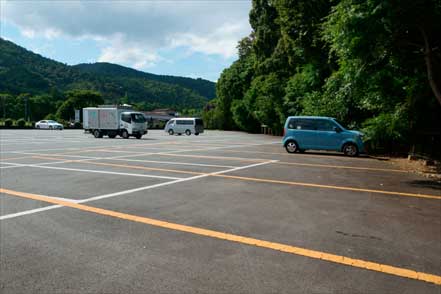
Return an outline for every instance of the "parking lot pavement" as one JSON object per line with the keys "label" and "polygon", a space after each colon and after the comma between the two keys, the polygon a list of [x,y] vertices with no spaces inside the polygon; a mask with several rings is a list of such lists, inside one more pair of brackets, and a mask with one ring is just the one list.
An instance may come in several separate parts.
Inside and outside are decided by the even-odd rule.
{"label": "parking lot pavement", "polygon": [[51,131],[0,130],[0,288],[3,293],[191,293],[199,292],[220,293],[441,293],[441,187],[438,183],[402,170],[386,161],[367,157],[349,158],[336,154],[313,152],[302,154],[287,154],[282,148],[278,137],[231,132],[209,131],[199,136],[170,136],[160,131],[151,131],[142,139],[97,139],[78,130]]}

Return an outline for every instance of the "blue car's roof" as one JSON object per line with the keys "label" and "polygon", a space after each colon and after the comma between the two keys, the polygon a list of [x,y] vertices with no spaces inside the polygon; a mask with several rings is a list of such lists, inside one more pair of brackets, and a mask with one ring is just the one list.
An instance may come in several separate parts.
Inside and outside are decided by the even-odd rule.
{"label": "blue car's roof", "polygon": [[289,116],[288,119],[295,118],[300,118],[315,119],[330,119],[334,120],[336,119],[332,117],[318,116]]}

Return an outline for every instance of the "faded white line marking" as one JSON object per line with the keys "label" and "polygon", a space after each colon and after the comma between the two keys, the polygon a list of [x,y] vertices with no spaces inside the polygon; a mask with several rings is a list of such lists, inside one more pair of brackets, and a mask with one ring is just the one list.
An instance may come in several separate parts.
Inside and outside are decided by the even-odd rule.
{"label": "faded white line marking", "polygon": [[[103,195],[92,197],[86,199],[73,201],[76,203],[83,203],[105,199],[129,194],[170,185],[183,182],[190,181],[221,174],[227,173],[259,166],[269,164],[277,161],[275,160],[269,160],[271,161],[262,162],[245,166],[240,167],[236,167],[231,169],[215,172],[205,174],[187,178],[182,178],[177,180],[151,185],[141,187],[122,191]],[[4,216],[0,217],[0,220],[7,219],[15,218],[20,216],[32,214],[47,210],[63,207],[64,206],[55,205],[53,206],[31,210]]]}

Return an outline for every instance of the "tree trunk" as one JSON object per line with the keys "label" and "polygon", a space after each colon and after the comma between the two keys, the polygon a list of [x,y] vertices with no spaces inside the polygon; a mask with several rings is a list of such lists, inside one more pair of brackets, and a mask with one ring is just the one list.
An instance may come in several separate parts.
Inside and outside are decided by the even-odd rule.
{"label": "tree trunk", "polygon": [[441,91],[436,82],[433,75],[433,60],[432,49],[429,43],[428,37],[424,29],[425,28],[419,27],[419,29],[423,37],[424,41],[424,53],[428,80],[432,90],[440,105],[441,107]]}

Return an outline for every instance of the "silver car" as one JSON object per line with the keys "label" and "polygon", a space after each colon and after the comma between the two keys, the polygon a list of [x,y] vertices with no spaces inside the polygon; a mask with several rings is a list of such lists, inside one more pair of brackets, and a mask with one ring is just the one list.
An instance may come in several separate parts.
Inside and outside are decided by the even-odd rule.
{"label": "silver car", "polygon": [[35,128],[40,129],[54,129],[63,130],[63,125],[55,121],[51,120],[42,120],[35,123]]}

